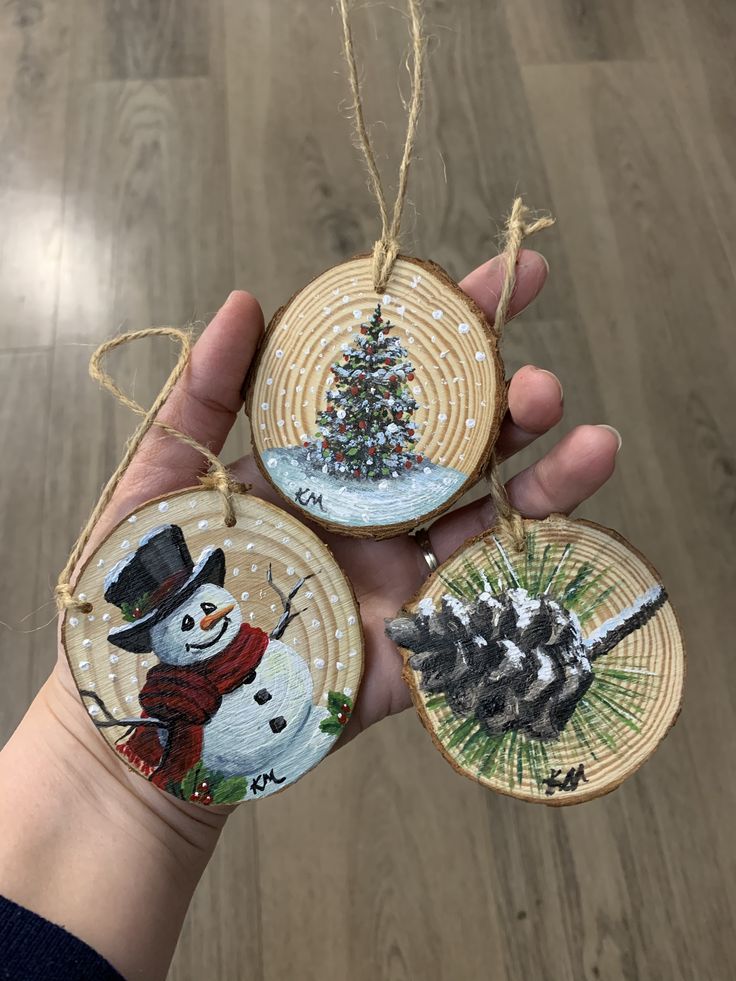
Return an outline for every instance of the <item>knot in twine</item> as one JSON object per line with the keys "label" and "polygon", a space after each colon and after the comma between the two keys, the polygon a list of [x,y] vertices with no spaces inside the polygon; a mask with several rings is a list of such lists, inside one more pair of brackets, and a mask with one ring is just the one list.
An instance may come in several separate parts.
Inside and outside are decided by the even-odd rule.
{"label": "knot in twine", "polygon": [[399,172],[396,198],[390,215],[382,182],[364,116],[359,78],[348,11],[349,0],[339,0],[343,31],[344,51],[353,98],[353,118],[356,135],[366,163],[370,186],[378,205],[381,221],[381,237],[376,241],[373,251],[373,282],[376,293],[384,292],[399,251],[399,235],[410,168],[422,104],[423,80],[423,59],[425,46],[420,11],[420,0],[407,0],[409,12],[411,43],[411,91],[407,114],[407,130]]}
{"label": "knot in twine", "polygon": [[[504,271],[504,280],[494,319],[494,328],[500,340],[507,322],[510,305],[516,283],[516,273],[518,257],[523,241],[538,231],[550,227],[554,224],[554,219],[549,216],[544,216],[529,222],[530,211],[518,196],[514,201],[505,227],[502,252]],[[506,490],[498,474],[499,460],[495,451],[491,459],[489,474],[491,500],[496,512],[499,523],[510,539],[517,552],[525,550],[526,536],[522,515],[510,504]]]}
{"label": "knot in twine", "polygon": [[[70,554],[66,564],[59,577],[54,591],[58,610],[73,609],[86,614],[92,610],[92,603],[81,601],[74,596],[70,583],[71,575],[79,562],[96,526],[145,436],[154,425],[204,456],[209,464],[209,471],[198,479],[203,487],[214,489],[223,496],[224,523],[231,528],[236,522],[233,501],[233,495],[244,493],[250,489],[248,485],[234,481],[227,469],[213,452],[193,438],[157,418],[160,411],[185,370],[191,354],[192,339],[189,331],[171,327],[159,327],[124,333],[100,345],[92,355],[89,366],[90,376],[116,397],[118,401],[143,419],[127,443],[124,455],[102,492]],[[165,384],[149,409],[145,409],[123,392],[102,366],[103,359],[109,351],[133,341],[152,336],[165,336],[180,344],[179,357]]]}

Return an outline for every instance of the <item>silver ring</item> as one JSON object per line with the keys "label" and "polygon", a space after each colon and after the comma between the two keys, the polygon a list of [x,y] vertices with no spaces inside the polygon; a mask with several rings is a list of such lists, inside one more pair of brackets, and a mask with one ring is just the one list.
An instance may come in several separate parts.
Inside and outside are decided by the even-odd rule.
{"label": "silver ring", "polygon": [[427,529],[419,528],[412,536],[415,540],[426,562],[430,572],[436,571],[439,566],[439,561],[432,548],[430,537]]}

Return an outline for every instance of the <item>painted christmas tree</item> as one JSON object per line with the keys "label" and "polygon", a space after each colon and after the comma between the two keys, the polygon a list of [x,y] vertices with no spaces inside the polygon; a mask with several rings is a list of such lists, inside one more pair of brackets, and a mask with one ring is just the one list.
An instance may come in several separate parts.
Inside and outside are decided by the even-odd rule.
{"label": "painted christmas tree", "polygon": [[383,318],[379,303],[369,322],[363,323],[339,362],[332,365],[332,382],[326,393],[327,404],[317,417],[318,431],[313,439],[304,443],[310,464],[331,475],[354,479],[396,477],[421,464],[424,458],[413,450],[419,438],[418,427],[412,417],[419,405],[411,395],[410,384],[414,378],[414,368],[398,338],[390,335],[393,324]]}

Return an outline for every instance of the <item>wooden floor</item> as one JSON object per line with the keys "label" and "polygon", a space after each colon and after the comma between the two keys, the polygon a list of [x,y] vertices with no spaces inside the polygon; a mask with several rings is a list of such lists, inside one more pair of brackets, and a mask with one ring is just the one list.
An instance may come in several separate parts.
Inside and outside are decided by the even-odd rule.
{"label": "wooden floor", "polygon": [[[546,293],[510,332],[504,351],[511,368],[527,361],[557,370],[566,388],[567,426],[583,421],[613,423],[624,435],[619,471],[583,513],[619,528],[659,566],[686,630],[690,657],[685,707],[678,726],[645,769],[613,795],[581,807],[555,812],[492,795],[452,773],[411,712],[376,728],[286,794],[237,812],[195,899],[170,977],[176,981],[247,978],[281,981],[653,979],[719,981],[736,976],[733,927],[736,898],[733,630],[736,513],[734,268],[736,261],[736,4],[721,0],[426,0],[431,41],[428,90],[406,221],[406,249],[462,274],[495,251],[499,221],[517,190],[560,220],[541,242],[552,271]],[[0,6],[0,446],[1,619],[13,624],[48,601],[57,571],[133,423],[85,378],[90,347],[119,329],[207,318],[234,286],[256,292],[267,314],[320,270],[372,244],[376,213],[349,130],[338,20],[330,0],[9,0]],[[384,164],[393,167],[403,134],[399,76],[406,39],[401,2],[360,2],[354,25],[366,69],[367,102]],[[0,632],[0,731],[10,733],[53,662],[55,631],[22,632],[54,613],[48,605],[14,632]],[[163,381],[168,351],[122,354],[119,370],[143,400]],[[230,447],[234,453],[247,442],[244,419]]]}

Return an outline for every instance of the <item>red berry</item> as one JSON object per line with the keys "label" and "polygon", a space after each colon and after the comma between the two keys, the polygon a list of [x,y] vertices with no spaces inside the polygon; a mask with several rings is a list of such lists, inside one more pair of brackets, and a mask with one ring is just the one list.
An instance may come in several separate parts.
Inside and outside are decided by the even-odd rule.
{"label": "red berry", "polygon": [[303,441],[303,447],[308,448],[309,444],[306,440],[304,443]]}
{"label": "red berry", "polygon": [[198,802],[200,798],[200,794],[196,791],[190,795],[190,801],[194,802]]}
{"label": "red berry", "polygon": [[391,375],[389,380],[393,383],[394,383],[398,380],[396,375]]}
{"label": "red berry", "polygon": [[415,375],[413,374],[415,373],[411,372],[407,374],[407,380],[411,381],[414,380]]}
{"label": "red berry", "polygon": [[354,476],[356,476],[356,477],[361,475],[361,472],[359,468],[355,468],[353,472]]}
{"label": "red berry", "polygon": [[354,395],[354,396],[358,394],[359,390],[357,386],[351,386],[350,390],[352,395]]}
{"label": "red berry", "polygon": [[419,463],[421,464],[423,460],[423,456],[421,455],[417,455],[416,459],[417,463]]}
{"label": "red berry", "polygon": [[368,331],[367,327],[363,326],[361,326],[360,331],[364,335],[368,333]]}
{"label": "red berry", "polygon": [[348,714],[350,713],[350,707],[347,703],[343,703],[341,710],[343,713]]}
{"label": "red berry", "polygon": [[372,355],[374,353],[374,349],[370,346],[366,348],[366,351],[367,353]]}
{"label": "red berry", "polygon": [[328,441],[325,439],[323,439],[322,443],[322,447],[323,449],[327,449],[329,445]]}
{"label": "red berry", "polygon": [[346,430],[346,426],[343,424],[339,424],[338,428],[338,432],[343,434]]}
{"label": "red berry", "polygon": [[403,416],[403,410],[399,410],[399,411],[395,413],[395,418],[400,420]]}
{"label": "red berry", "polygon": [[344,458],[344,454],[339,451],[335,453],[335,458],[338,462],[343,460]]}
{"label": "red berry", "polygon": [[197,790],[205,794],[209,789],[209,784],[207,781],[203,781],[198,785]]}
{"label": "red berry", "polygon": [[140,618],[143,615],[142,610],[140,607],[135,607],[132,614],[134,619]]}
{"label": "red berry", "polygon": [[368,452],[369,456],[371,456],[375,455],[375,447],[369,447]]}
{"label": "red berry", "polygon": [[337,715],[337,719],[338,721],[341,725],[345,725],[347,721],[347,718],[342,712]]}
{"label": "red berry", "polygon": [[327,411],[329,412],[333,412],[334,410],[334,405],[332,404],[328,404],[327,407]]}
{"label": "red berry", "polygon": [[407,470],[412,468],[412,464],[411,461],[407,460],[404,465]]}
{"label": "red berry", "polygon": [[213,799],[211,795],[207,794],[202,800],[201,803],[204,805],[208,805],[212,804]]}
{"label": "red berry", "polygon": [[360,420],[359,423],[359,427],[361,430],[365,430],[367,425],[365,421],[366,420]]}
{"label": "red berry", "polygon": [[360,380],[364,380],[366,377],[365,373],[362,373],[362,371],[359,375]]}
{"label": "red berry", "polygon": [[349,356],[346,352],[343,356],[344,360],[349,360]]}
{"label": "red berry", "polygon": [[414,435],[414,430],[412,429],[407,429],[407,432],[410,437]]}
{"label": "red berry", "polygon": [[384,362],[386,365],[390,365],[393,363],[391,358],[386,357]]}

